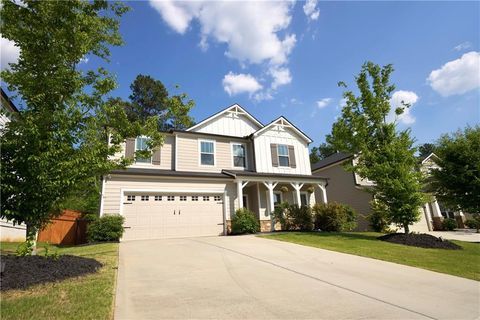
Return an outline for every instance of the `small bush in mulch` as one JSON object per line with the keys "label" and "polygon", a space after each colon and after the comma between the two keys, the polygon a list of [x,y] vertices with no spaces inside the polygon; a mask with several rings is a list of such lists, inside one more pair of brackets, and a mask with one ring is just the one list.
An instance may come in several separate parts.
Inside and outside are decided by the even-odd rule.
{"label": "small bush in mulch", "polygon": [[440,238],[427,234],[409,234],[407,235],[403,233],[392,233],[377,238],[377,239],[393,243],[425,248],[447,249],[454,250],[460,250],[464,248],[455,244],[447,240]]}
{"label": "small bush in mulch", "polygon": [[25,256],[1,255],[2,272],[0,279],[0,291],[4,291],[14,289],[25,289],[33,285],[64,280],[65,279],[89,274],[97,272],[102,265],[101,263],[94,259],[68,255],[59,256],[58,259],[49,258],[42,256]]}

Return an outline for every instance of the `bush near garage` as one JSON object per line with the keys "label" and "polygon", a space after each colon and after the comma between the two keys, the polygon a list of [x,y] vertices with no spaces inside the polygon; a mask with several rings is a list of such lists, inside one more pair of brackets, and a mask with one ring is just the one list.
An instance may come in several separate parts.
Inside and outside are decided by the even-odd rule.
{"label": "bush near garage", "polygon": [[314,226],[317,230],[337,232],[350,231],[354,229],[357,225],[356,220],[357,215],[354,209],[346,205],[341,204],[334,202],[331,203],[323,204],[318,203],[313,206],[312,210],[314,214]]}
{"label": "bush near garage", "polygon": [[231,234],[253,234],[259,231],[260,229],[259,221],[253,212],[245,208],[242,208],[237,210],[235,215],[232,219],[231,224]]}
{"label": "bush near garage", "polygon": [[443,220],[442,224],[443,230],[448,231],[453,231],[456,227],[457,229],[457,223],[454,219],[448,218],[447,218]]}
{"label": "bush near garage", "polygon": [[119,215],[106,215],[100,218],[89,215],[90,222],[87,228],[87,236],[88,242],[116,241],[119,241],[123,234],[124,230],[123,225],[124,221],[124,217]]}

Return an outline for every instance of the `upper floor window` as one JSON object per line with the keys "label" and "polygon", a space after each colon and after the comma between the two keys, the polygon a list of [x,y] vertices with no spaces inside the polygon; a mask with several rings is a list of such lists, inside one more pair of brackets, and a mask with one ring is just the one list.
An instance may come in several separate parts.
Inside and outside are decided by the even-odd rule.
{"label": "upper floor window", "polygon": [[200,151],[201,165],[209,165],[213,166],[214,164],[214,160],[215,156],[214,152],[215,152],[214,142],[212,141],[200,141]]}
{"label": "upper floor window", "polygon": [[278,154],[279,166],[290,167],[289,154],[288,146],[286,145],[282,145],[278,144],[277,147]]}
{"label": "upper floor window", "polygon": [[234,167],[241,167],[245,168],[246,166],[246,154],[245,145],[243,144],[232,144],[233,159],[233,163]]}
{"label": "upper floor window", "polygon": [[[148,148],[147,144],[148,140],[148,138],[146,137],[137,137],[136,140],[135,147],[135,151],[147,150]],[[137,157],[135,161],[137,163],[151,163],[151,157],[147,158],[145,158]]]}

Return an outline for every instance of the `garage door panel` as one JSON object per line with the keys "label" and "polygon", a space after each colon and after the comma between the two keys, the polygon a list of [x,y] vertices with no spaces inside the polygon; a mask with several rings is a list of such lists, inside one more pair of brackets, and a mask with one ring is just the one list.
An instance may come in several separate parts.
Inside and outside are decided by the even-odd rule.
{"label": "garage door panel", "polygon": [[131,202],[134,194],[126,194],[123,209],[123,214],[125,217],[125,233],[122,240],[153,239],[199,236],[219,235],[223,234],[223,204],[220,197],[211,195],[178,194],[161,195],[160,194],[135,194],[135,200]]}

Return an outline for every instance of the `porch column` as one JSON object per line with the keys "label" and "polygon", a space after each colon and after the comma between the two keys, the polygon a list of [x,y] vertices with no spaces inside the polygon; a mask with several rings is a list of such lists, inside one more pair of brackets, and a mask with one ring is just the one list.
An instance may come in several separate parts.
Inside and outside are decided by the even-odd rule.
{"label": "porch column", "polygon": [[327,204],[327,198],[326,185],[324,184],[318,184],[319,189],[320,187],[322,199],[323,203]]}
{"label": "porch column", "polygon": [[238,180],[237,183],[237,192],[238,204],[238,208],[240,209],[244,207],[243,200],[243,189],[248,183],[248,181],[243,182],[245,181]]}
{"label": "porch column", "polygon": [[426,203],[423,208],[424,214],[426,217],[428,229],[429,231],[433,231],[432,222],[432,218],[429,204],[427,203]]}
{"label": "porch column", "polygon": [[242,181],[237,181],[237,191],[238,209],[244,208],[243,207],[243,194]]}
{"label": "porch column", "polygon": [[274,211],[274,195],[273,191],[276,186],[278,183],[279,182],[265,181],[267,182],[263,182],[263,183],[268,190],[269,192],[268,211],[268,215],[270,216],[271,224],[271,230],[275,230],[275,229],[272,212]]}
{"label": "porch column", "polygon": [[303,186],[304,185],[303,183],[301,184],[296,182],[294,183],[290,183],[293,188],[295,189],[296,193],[296,202],[298,206],[301,206],[301,201],[300,190]]}
{"label": "porch column", "polygon": [[432,207],[432,211],[433,229],[436,230],[442,230],[443,228],[442,224],[443,218],[439,205],[436,199],[432,202],[431,203]]}

